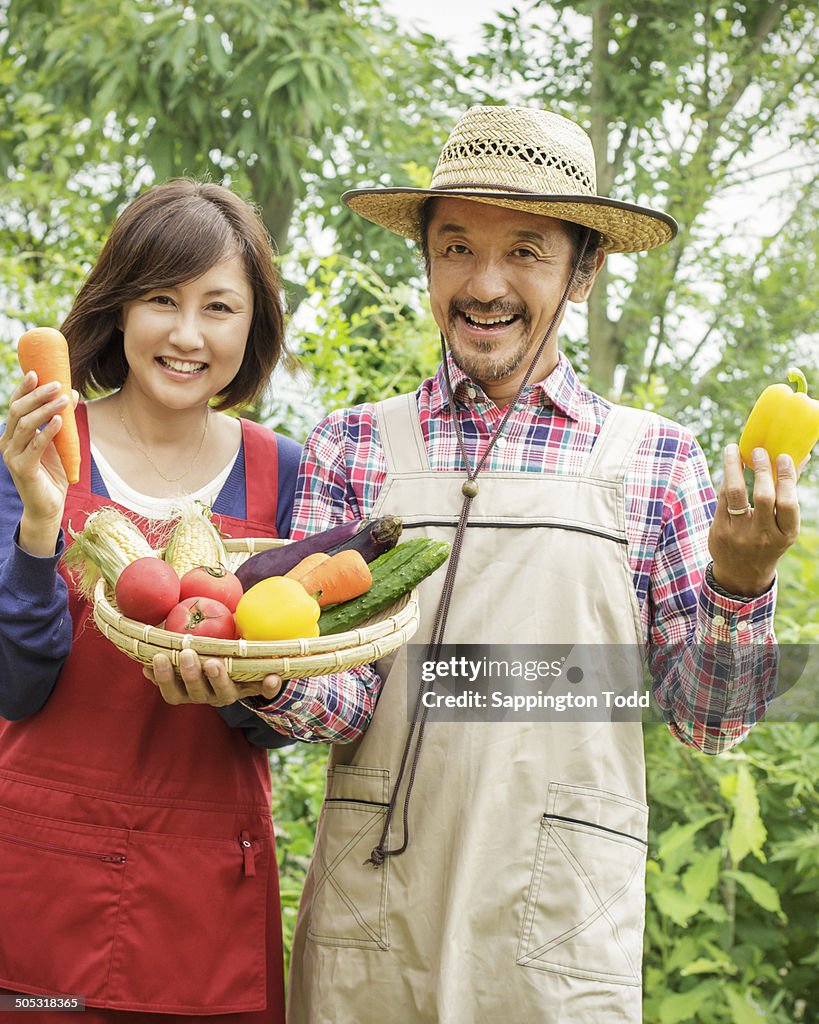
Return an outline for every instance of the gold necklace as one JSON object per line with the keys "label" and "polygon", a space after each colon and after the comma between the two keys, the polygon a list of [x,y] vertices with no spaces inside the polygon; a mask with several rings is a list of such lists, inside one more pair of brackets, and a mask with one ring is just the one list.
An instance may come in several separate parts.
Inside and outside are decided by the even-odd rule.
{"label": "gold necklace", "polygon": [[129,428],[125,420],[120,404],[117,403],[118,415],[124,429],[136,448],[150,464],[154,470],[165,482],[175,483],[188,476],[201,455],[208,431],[210,415],[210,409],[206,412],[205,424],[197,451],[187,468],[179,477],[168,477],[162,472],[145,449],[140,443]]}

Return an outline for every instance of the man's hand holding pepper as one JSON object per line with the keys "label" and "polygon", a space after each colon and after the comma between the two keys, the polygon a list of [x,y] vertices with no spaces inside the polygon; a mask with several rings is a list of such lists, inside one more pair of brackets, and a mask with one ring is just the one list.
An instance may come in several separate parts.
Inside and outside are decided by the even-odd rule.
{"label": "man's hand holding pepper", "polygon": [[724,454],[724,474],[718,497],[717,509],[709,534],[709,548],[713,562],[713,577],[719,587],[730,593],[750,598],[761,595],[772,585],[779,559],[798,536],[800,519],[797,482],[807,458],[797,469],[789,455],[778,455],[775,478],[768,452],[762,448],[754,448],[752,459],[754,478],[752,503],[748,497],[739,448],[735,443],[726,447]]}

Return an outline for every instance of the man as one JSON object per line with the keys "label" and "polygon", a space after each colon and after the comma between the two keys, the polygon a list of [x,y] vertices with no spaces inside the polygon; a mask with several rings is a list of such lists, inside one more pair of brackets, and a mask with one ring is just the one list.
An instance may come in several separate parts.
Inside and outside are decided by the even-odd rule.
{"label": "man", "polygon": [[[659,417],[611,405],[581,385],[557,343],[566,301],[583,302],[608,252],[644,251],[670,241],[677,226],[666,214],[596,195],[594,156],[581,128],[552,113],[525,108],[477,107],[466,112],[442,151],[430,188],[361,189],[343,196],[353,211],[424,246],[432,310],[446,344],[441,368],[412,395],[334,413],[316,427],[306,443],[294,516],[294,536],[311,533],[353,516],[400,514],[407,536],[427,535],[452,541],[451,560],[420,587],[422,619],[414,643],[587,645],[596,650],[647,649],[657,699],[673,732],[684,742],[714,754],[740,739],[767,704],[772,679],[741,651],[771,649],[775,564],[798,533],[797,473],[789,457],[778,459],[776,485],[767,454],[755,452],[752,509],[736,445],[726,449],[723,487],[716,499],[701,451],[689,431]],[[332,748],[326,797],[297,925],[289,994],[291,1024],[472,1024],[607,1024],[639,1021],[647,811],[640,723],[596,716],[547,721],[429,720],[415,698],[418,681],[403,655],[378,666],[381,692],[366,733]],[[274,700],[255,698],[256,711],[281,730],[327,738],[326,685],[291,680]],[[380,684],[363,672],[361,687],[371,705]],[[714,657],[716,643],[733,656]]]}
{"label": "man", "polygon": [[[455,539],[465,503],[466,521],[444,640],[449,643],[557,643],[651,645],[657,697],[679,739],[715,753],[739,739],[764,706],[770,680],[734,678],[729,690],[707,677],[707,662],[694,648],[692,665],[664,664],[662,649],[682,640],[771,641],[775,563],[799,531],[795,467],[785,456],[775,486],[767,454],[755,454],[754,507],[750,509],[736,445],[726,450],[723,486],[716,504],[701,451],[688,431],[657,417],[616,409],[581,385],[557,345],[564,300],[583,302],[608,252],[646,250],[671,240],[676,226],[665,214],[596,196],[594,158],[581,128],[555,114],[524,108],[479,107],[466,112],[443,149],[430,189],[362,189],[343,197],[354,211],[425,246],[431,308],[448,346],[444,366],[409,399],[333,413],[308,438],[293,526],[309,533],[354,515],[401,514],[407,533]],[[413,1022],[606,1022],[639,1020],[646,816],[640,724],[620,722],[429,722],[421,735],[407,720],[407,670],[400,658],[386,675],[372,722],[361,740],[332,748],[327,795],[299,919],[291,969],[290,1024]],[[444,569],[422,587],[421,643],[431,639]],[[572,280],[584,227],[594,230]]]}

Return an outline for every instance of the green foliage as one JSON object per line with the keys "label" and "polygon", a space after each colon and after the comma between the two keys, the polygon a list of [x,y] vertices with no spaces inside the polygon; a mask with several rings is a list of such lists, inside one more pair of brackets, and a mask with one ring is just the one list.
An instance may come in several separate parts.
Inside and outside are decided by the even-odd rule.
{"label": "green foliage", "polygon": [[788,551],[778,566],[778,582],[780,596],[776,621],[777,636],[781,644],[819,644],[819,616],[817,612],[817,599],[819,595],[819,531],[809,523],[804,525],[797,543]]}
{"label": "green foliage", "polygon": [[[28,129],[55,141],[47,120],[60,111],[62,138],[79,133],[95,144],[117,146],[131,182],[138,172],[146,180],[183,175],[229,181],[253,196],[280,251],[286,251],[294,209],[310,192],[308,207],[328,219],[351,174],[362,179],[364,151],[375,145],[382,165],[394,167],[406,151],[416,157],[428,147],[411,143],[429,138],[430,96],[451,93],[454,72],[440,55],[434,59],[438,89],[431,89],[432,57],[442,49],[431,37],[410,41],[373,0],[339,4],[331,0],[281,0],[264,6],[249,0],[226,5],[203,0],[194,5],[176,0],[79,0],[69,5],[33,0],[8,0],[8,34],[2,52],[9,68],[28,83],[28,93],[45,117]],[[19,131],[0,129],[0,164],[20,166]],[[401,111],[404,119],[382,117],[385,110]],[[61,147],[57,147],[54,159],[66,159]],[[391,145],[399,137],[406,150]]]}
{"label": "green foliage", "polygon": [[[815,203],[815,164],[808,140],[816,125],[810,89],[815,85],[816,6],[797,0],[773,4],[765,0],[717,6],[652,0],[627,10],[608,4],[561,0],[521,4],[499,15],[487,29],[484,49],[467,62],[467,81],[487,103],[515,101],[543,105],[587,123],[597,155],[599,193],[668,210],[681,224],[677,239],[663,248],[639,257],[614,256],[590,299],[590,380],[598,391],[610,392],[617,365],[626,368],[626,397],[659,373],[673,391],[686,384],[692,412],[698,409],[699,377],[719,372],[748,377],[750,393],[764,376],[763,362],[804,358],[806,340],[816,354],[815,288],[799,289],[802,261],[810,265],[816,255],[815,215],[805,209]],[[783,149],[789,154],[778,193],[764,186]]]}
{"label": "green foliage", "polygon": [[[763,1020],[768,1024],[813,1021],[812,1010],[818,1003],[816,921],[819,916],[819,705],[814,671],[817,635],[817,559],[819,532],[807,527],[778,567],[779,592],[775,626],[782,660],[797,656],[800,671],[806,655],[813,659],[795,687],[774,702],[770,721],[757,725],[739,746],[713,759],[678,744],[662,725],[647,725],[645,739],[650,821],[644,973],[646,1020],[663,1024],[692,1021],[698,1024],[742,1024]],[[782,667],[784,677],[794,670]]]}
{"label": "green foliage", "polygon": [[[718,464],[722,446],[736,440],[756,397],[768,383],[787,380],[787,367],[794,363],[803,369],[814,393],[819,385],[819,351],[814,342],[816,307],[814,282],[819,271],[819,207],[814,196],[800,203],[784,232],[777,221],[754,254],[726,252],[723,248],[699,250],[697,272],[711,285],[688,285],[677,294],[682,308],[672,316],[681,325],[683,315],[698,325],[696,343],[680,349],[674,360],[648,370],[648,384],[633,384],[628,399],[638,399],[644,387],[664,389],[663,412],[693,428],[712,464]],[[707,294],[712,290],[720,297],[717,302]]]}
{"label": "green foliage", "polygon": [[317,416],[334,409],[376,400],[415,389],[422,379],[433,372],[440,358],[440,347],[438,331],[430,314],[417,308],[417,298],[410,286],[389,286],[372,267],[357,260],[336,255],[304,262],[304,296],[290,334],[308,379],[311,402]]}
{"label": "green foliage", "polygon": [[[445,44],[429,35],[410,37],[372,0],[341,4],[323,0],[286,0],[263,8],[247,0],[231,5],[133,0],[81,0],[68,6],[36,0],[8,0],[6,32],[0,31],[0,172],[5,178],[0,199],[0,313],[4,313],[0,362],[13,366],[12,343],[23,329],[37,323],[59,325],[119,208],[149,182],[179,175],[223,181],[255,201],[280,252],[293,247],[299,260],[324,226],[332,229],[340,246],[378,268],[388,281],[416,279],[415,258],[408,243],[352,215],[338,200],[344,189],[369,181],[403,180],[404,170],[422,180],[456,113],[467,102],[456,87],[457,70]],[[306,428],[306,415],[281,387],[271,415],[278,426],[299,436]],[[369,319],[370,296],[349,287],[343,297],[349,314]],[[304,289],[288,281],[290,308],[297,308]],[[13,377],[3,375],[0,405],[7,401]],[[248,411],[252,417],[266,418],[262,408]]]}
{"label": "green foliage", "polygon": [[323,744],[302,744],[270,752],[273,794],[272,810],[277,840],[277,854],[279,866],[285,953],[288,960],[302,887],[312,851],[313,841],[324,794],[325,767],[329,748]]}
{"label": "green foliage", "polygon": [[221,178],[228,174],[245,186],[251,181],[273,236],[284,243],[295,196],[301,193],[301,168],[315,157],[310,148],[339,119],[336,104],[351,92],[354,69],[371,61],[368,34],[348,8],[326,0],[281,0],[262,9],[250,0],[232,4],[82,0],[66,5],[10,0],[8,51],[17,65],[33,76],[46,102],[87,116],[97,132],[128,140],[129,145],[142,151],[141,161],[159,180],[181,174]]}
{"label": "green foliage", "polygon": [[682,1021],[715,1024],[763,1020],[768,1024],[811,1020],[807,1012],[818,1000],[815,934],[819,885],[819,724],[760,724],[739,746],[717,758],[708,758],[678,744],[661,725],[647,726],[645,739],[651,813],[647,889],[648,897],[644,970],[646,1020],[667,1024]]}

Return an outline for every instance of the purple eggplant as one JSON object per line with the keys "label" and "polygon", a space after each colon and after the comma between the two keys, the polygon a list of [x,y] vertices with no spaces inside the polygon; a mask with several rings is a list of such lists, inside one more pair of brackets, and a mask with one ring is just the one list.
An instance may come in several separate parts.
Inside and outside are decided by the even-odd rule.
{"label": "purple eggplant", "polygon": [[396,546],[401,535],[403,526],[401,518],[394,516],[385,516],[370,520],[364,520],[364,526],[349,537],[327,549],[327,553],[332,555],[344,550],[352,549],[357,550],[368,563]]}
{"label": "purple eggplant", "polygon": [[367,562],[395,546],[401,534],[402,524],[400,517],[385,516],[374,519],[354,519],[293,543],[277,546],[251,556],[234,571],[245,591],[263,579],[284,575],[310,554],[325,552],[330,555],[347,548],[356,548]]}

